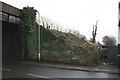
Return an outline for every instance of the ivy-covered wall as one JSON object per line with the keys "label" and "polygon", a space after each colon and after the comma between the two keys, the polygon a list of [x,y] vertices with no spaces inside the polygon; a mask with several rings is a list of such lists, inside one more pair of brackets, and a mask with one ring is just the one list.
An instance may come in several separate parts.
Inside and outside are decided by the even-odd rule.
{"label": "ivy-covered wall", "polygon": [[24,58],[26,59],[30,59],[34,58],[34,55],[35,57],[38,53],[38,34],[37,36],[38,32],[38,29],[36,21],[36,10],[32,7],[27,7],[29,6],[25,7],[24,6],[23,10],[21,10],[22,21],[21,22],[21,28],[22,42],[23,48]]}

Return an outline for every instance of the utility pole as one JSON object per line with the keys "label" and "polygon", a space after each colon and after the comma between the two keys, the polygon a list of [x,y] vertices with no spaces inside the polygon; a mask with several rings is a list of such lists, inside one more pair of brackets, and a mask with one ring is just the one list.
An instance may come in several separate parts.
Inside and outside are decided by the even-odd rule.
{"label": "utility pole", "polygon": [[92,33],[93,37],[93,42],[94,44],[96,40],[95,39],[95,38],[97,34],[96,31],[97,33],[97,27],[98,19],[96,22],[96,25],[93,25],[93,29]]}

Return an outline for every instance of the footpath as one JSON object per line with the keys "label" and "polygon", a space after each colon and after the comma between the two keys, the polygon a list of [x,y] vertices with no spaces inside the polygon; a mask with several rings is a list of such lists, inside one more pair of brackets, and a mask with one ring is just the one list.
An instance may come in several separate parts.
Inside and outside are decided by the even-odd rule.
{"label": "footpath", "polygon": [[52,63],[39,62],[41,61],[37,62],[39,61],[12,61],[12,63],[17,63],[31,65],[37,65],[43,67],[56,68],[61,69],[74,70],[80,71],[93,72],[107,73],[112,74],[120,74],[120,72],[117,66],[106,65],[96,66],[83,66],[69,65],[62,64]]}

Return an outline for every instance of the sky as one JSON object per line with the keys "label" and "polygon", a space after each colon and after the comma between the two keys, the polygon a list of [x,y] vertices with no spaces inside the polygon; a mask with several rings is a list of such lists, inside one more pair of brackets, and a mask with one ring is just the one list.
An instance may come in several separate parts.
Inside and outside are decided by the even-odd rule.
{"label": "sky", "polygon": [[[92,34],[93,26],[94,25],[96,24],[96,20],[98,20],[98,28],[97,32],[96,41],[98,41],[102,43],[102,38],[107,35],[110,36],[114,36],[118,43],[118,4],[119,0],[0,0],[3,2],[7,3],[20,9],[21,9],[26,6],[34,7],[36,9],[40,12],[40,15],[50,19],[51,20],[56,23],[62,25],[62,28],[65,29],[70,30],[68,29],[77,30],[82,34],[86,36],[88,40],[91,38],[92,38]],[[120,40],[119,38],[119,42],[120,44]]]}

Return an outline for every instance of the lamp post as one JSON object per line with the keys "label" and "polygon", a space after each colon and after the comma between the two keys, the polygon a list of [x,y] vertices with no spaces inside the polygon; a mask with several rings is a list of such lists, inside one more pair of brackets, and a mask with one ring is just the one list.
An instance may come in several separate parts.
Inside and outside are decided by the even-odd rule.
{"label": "lamp post", "polygon": [[37,11],[38,13],[38,24],[39,22],[38,26],[39,24],[38,29],[38,52],[39,62],[40,60],[40,15],[39,11]]}

